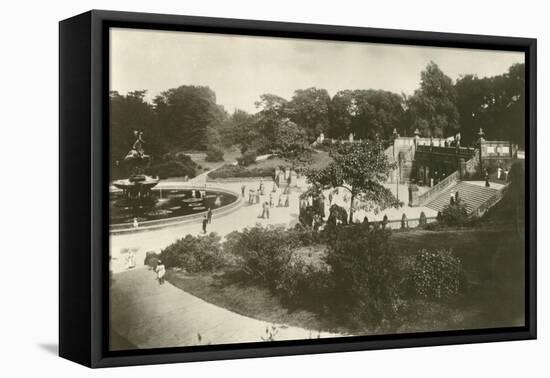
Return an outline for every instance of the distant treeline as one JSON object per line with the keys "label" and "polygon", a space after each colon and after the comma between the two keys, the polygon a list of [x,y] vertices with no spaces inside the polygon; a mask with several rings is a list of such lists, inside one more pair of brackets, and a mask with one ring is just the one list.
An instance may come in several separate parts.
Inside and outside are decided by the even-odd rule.
{"label": "distant treeline", "polygon": [[504,74],[487,78],[479,78],[475,75],[464,75],[454,82],[432,61],[420,74],[420,86],[411,96],[380,90],[343,90],[331,97],[325,89],[311,88],[296,90],[292,98],[288,100],[274,94],[263,94],[255,104],[259,112],[251,114],[239,109],[230,114],[216,102],[216,94],[208,87],[186,85],[166,91],[155,97],[151,104],[145,101],[146,90],[134,91],[124,95],[111,91],[111,154],[113,161],[122,159],[133,142],[133,130],[142,130],[145,136],[147,153],[157,157],[183,150],[207,150],[210,146],[221,147],[237,145],[244,151],[270,152],[285,144],[285,140],[313,142],[322,131],[329,138],[346,138],[351,132],[358,138],[390,140],[394,127],[401,136],[411,136],[417,127],[424,136],[449,137],[461,131],[463,145],[476,141],[478,129],[483,127],[488,139],[509,140],[524,146],[525,95],[524,64],[515,64]]}

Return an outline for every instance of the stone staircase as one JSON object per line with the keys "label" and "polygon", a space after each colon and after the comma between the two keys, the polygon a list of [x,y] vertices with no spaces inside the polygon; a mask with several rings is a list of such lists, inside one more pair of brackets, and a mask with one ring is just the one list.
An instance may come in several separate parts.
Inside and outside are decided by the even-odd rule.
{"label": "stone staircase", "polygon": [[436,211],[440,211],[450,203],[450,193],[459,191],[459,197],[466,206],[468,214],[472,214],[477,209],[491,199],[498,191],[497,189],[484,187],[479,185],[469,183],[465,181],[460,181],[440,192],[436,197],[423,205]]}

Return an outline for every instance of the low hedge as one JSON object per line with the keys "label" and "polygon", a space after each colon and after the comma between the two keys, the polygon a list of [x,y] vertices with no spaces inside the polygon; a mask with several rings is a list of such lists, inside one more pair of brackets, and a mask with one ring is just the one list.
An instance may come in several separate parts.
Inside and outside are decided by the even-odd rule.
{"label": "low hedge", "polygon": [[250,177],[273,177],[275,170],[273,167],[266,168],[252,167],[244,167],[237,165],[231,165],[227,164],[214,171],[209,173],[208,176],[213,179],[221,179],[235,177],[241,177],[245,178]]}

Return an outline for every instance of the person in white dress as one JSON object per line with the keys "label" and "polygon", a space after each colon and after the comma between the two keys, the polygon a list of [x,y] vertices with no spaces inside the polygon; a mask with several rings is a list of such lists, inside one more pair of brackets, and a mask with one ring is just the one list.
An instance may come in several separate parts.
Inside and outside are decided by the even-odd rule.
{"label": "person in white dress", "polygon": [[159,284],[160,285],[164,284],[166,270],[164,264],[159,259],[156,269],[157,277]]}

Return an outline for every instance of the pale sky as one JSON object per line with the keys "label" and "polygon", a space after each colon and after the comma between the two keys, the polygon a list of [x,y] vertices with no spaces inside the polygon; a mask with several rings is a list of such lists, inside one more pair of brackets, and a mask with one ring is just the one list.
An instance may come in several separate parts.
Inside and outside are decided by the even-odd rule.
{"label": "pale sky", "polygon": [[419,85],[421,72],[431,59],[449,76],[455,81],[461,74],[476,74],[480,77],[492,76],[506,72],[513,63],[524,63],[524,53],[514,52],[427,47],[264,37],[236,36],[230,35],[114,28],[111,32],[111,89],[125,94],[129,91],[147,89],[149,101],[163,91],[183,85],[195,85],[208,86],[216,93],[218,103],[231,113],[236,107],[253,113],[257,111],[254,104],[262,93],[272,93],[290,100],[294,91],[311,87],[325,88],[331,97],[341,89],[382,89],[394,92],[412,94]]}

